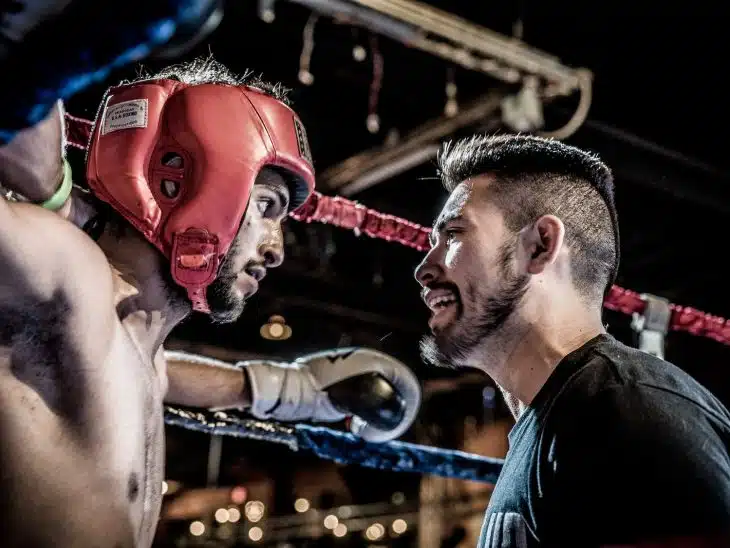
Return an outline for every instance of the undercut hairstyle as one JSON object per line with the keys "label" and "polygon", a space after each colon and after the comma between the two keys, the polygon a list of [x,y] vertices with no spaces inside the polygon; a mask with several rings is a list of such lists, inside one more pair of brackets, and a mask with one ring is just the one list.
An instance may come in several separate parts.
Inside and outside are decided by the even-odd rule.
{"label": "undercut hairstyle", "polygon": [[490,187],[490,197],[503,213],[507,229],[516,232],[545,215],[554,215],[563,221],[565,228],[565,242],[571,251],[571,265],[574,284],[581,295],[590,301],[603,298],[615,280],[619,262],[619,235],[614,197],[614,183],[611,171],[597,156],[555,140],[523,135],[475,136],[445,144],[438,156],[439,174],[446,189],[451,192],[462,182],[480,175],[494,175],[495,181]]}

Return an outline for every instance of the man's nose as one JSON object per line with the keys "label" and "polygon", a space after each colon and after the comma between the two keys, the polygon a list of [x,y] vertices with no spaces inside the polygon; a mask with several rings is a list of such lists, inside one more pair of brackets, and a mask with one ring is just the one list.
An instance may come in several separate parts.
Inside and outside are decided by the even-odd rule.
{"label": "man's nose", "polygon": [[433,258],[433,250],[431,250],[424,258],[415,270],[414,275],[417,281],[421,286],[425,287],[438,278],[440,272],[440,268]]}
{"label": "man's nose", "polygon": [[280,224],[273,224],[268,231],[266,236],[259,248],[258,252],[263,259],[265,268],[276,268],[282,264],[284,257],[284,239]]}

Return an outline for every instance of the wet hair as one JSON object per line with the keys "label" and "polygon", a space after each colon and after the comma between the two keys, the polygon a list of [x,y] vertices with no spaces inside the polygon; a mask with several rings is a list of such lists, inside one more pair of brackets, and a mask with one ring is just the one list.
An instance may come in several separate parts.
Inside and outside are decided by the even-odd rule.
{"label": "wet hair", "polygon": [[565,242],[571,251],[571,265],[574,282],[578,291],[589,300],[601,299],[614,281],[619,262],[619,235],[614,197],[614,183],[611,171],[597,156],[556,140],[524,135],[474,136],[445,144],[438,156],[439,174],[446,189],[450,192],[463,181],[481,175],[489,174],[495,176],[495,182],[490,187],[490,197],[503,213],[506,225],[511,231],[517,231],[546,215],[556,215],[565,224]]}
{"label": "wet hair", "polygon": [[132,82],[159,79],[174,79],[189,85],[212,84],[224,84],[236,86],[243,85],[258,89],[270,96],[286,104],[291,106],[288,96],[289,90],[279,83],[270,83],[263,80],[261,76],[254,75],[253,71],[247,70],[242,75],[238,75],[216,60],[211,56],[197,58],[191,61],[169,66],[153,74],[143,73]]}

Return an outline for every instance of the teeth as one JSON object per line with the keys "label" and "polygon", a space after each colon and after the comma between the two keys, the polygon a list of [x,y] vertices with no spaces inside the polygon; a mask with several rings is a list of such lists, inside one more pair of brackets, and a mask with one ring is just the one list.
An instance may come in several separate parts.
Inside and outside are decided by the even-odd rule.
{"label": "teeth", "polygon": [[452,296],[441,296],[431,300],[430,305],[432,308],[445,306],[456,301],[456,299]]}

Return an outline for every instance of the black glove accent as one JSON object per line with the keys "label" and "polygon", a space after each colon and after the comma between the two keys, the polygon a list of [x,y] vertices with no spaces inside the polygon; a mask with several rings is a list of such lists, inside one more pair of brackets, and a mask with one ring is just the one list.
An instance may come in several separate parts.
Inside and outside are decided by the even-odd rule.
{"label": "black glove accent", "polygon": [[345,379],[330,386],[326,390],[331,402],[339,411],[348,415],[355,415],[374,427],[385,430],[395,429],[403,420],[406,409],[406,403],[392,385],[381,375],[377,373],[369,373]]}

